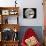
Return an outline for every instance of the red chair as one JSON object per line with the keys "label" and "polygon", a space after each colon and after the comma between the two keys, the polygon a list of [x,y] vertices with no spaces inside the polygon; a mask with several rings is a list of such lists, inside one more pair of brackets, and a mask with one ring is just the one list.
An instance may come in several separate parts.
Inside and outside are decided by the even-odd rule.
{"label": "red chair", "polygon": [[[36,34],[32,28],[31,28],[27,29],[27,31],[25,33],[24,37],[22,39],[21,46],[27,46],[25,42],[25,39],[29,39],[28,38],[33,36],[37,39],[37,35]],[[40,42],[37,40],[38,42],[37,43],[35,46],[41,46]]]}

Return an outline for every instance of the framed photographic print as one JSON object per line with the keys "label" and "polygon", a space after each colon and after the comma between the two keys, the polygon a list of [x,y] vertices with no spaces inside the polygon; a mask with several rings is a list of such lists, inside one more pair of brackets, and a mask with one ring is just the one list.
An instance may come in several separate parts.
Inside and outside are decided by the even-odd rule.
{"label": "framed photographic print", "polygon": [[36,18],[36,8],[23,8],[23,18]]}
{"label": "framed photographic print", "polygon": [[16,15],[18,12],[14,10],[10,10],[10,13],[8,14],[12,15]]}
{"label": "framed photographic print", "polygon": [[14,10],[10,10],[9,14],[12,15],[14,15]]}
{"label": "framed photographic print", "polygon": [[2,10],[2,15],[9,15],[9,10]]}

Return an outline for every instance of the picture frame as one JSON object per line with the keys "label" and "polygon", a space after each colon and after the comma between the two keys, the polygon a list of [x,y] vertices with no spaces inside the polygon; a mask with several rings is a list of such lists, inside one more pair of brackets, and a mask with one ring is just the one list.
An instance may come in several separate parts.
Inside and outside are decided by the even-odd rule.
{"label": "picture frame", "polygon": [[2,15],[9,15],[9,10],[2,10]]}
{"label": "picture frame", "polygon": [[36,11],[36,8],[23,8],[23,18],[33,19],[36,18],[36,13],[37,15]]}
{"label": "picture frame", "polygon": [[11,15],[16,15],[18,12],[15,10],[10,10],[9,13]]}

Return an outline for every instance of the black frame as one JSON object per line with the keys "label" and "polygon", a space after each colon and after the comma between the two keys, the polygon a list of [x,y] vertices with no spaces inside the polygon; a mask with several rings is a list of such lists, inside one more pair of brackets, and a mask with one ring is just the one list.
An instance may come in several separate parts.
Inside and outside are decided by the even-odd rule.
{"label": "black frame", "polygon": [[[36,16],[37,14],[36,8],[31,8],[34,12],[35,13],[33,17],[34,18],[38,17]],[[28,9],[30,8],[27,8],[23,8],[23,18],[27,18],[25,15],[25,11]]]}

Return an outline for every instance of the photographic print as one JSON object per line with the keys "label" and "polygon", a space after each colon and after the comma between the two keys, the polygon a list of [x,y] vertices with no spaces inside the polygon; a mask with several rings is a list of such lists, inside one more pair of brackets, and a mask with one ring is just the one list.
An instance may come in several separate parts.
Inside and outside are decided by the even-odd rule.
{"label": "photographic print", "polygon": [[23,18],[36,18],[36,8],[23,8]]}

